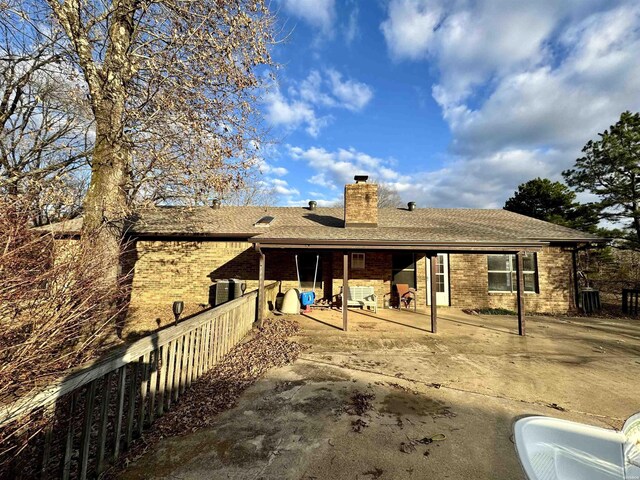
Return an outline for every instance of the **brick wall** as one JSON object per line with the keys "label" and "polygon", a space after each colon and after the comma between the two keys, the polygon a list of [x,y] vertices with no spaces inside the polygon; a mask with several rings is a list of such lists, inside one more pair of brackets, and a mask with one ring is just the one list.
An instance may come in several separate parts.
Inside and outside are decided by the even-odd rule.
{"label": "brick wall", "polygon": [[[173,321],[172,307],[173,301],[180,300],[185,302],[185,316],[208,306],[210,293],[214,279],[238,278],[247,282],[247,291],[258,288],[259,268],[259,255],[250,243],[243,241],[164,241],[138,240],[127,253],[127,270],[132,270],[131,287],[132,291],[127,323],[124,330],[133,331],[151,330]],[[298,287],[294,252],[275,250],[266,252],[266,265],[265,278],[267,283],[277,281],[281,283],[279,289],[283,292],[289,289]],[[322,276],[318,275],[316,291],[316,298],[330,298],[334,294],[332,281],[333,253],[327,252],[321,255]]]}
{"label": "brick wall", "polygon": [[[373,286],[378,299],[378,307],[382,308],[385,294],[389,293],[391,289],[392,272],[391,270],[392,262],[391,258],[392,254],[383,252],[366,252],[365,257],[365,269],[355,269],[351,268],[351,255],[349,255],[349,285],[366,286]],[[333,252],[333,270],[334,274],[333,285],[334,294],[338,294],[341,291],[343,275],[343,256],[342,252]]]}
{"label": "brick wall", "polygon": [[180,300],[185,301],[185,316],[200,310],[209,304],[210,289],[215,278],[238,278],[247,280],[247,290],[256,289],[258,284],[258,255],[247,241],[172,241],[138,240],[130,248],[126,255],[125,270],[131,270],[131,299],[124,332],[151,330],[173,321],[172,306],[173,301]]}
{"label": "brick wall", "polygon": [[344,192],[345,206],[344,210],[345,226],[376,226],[378,222],[378,185],[374,184],[360,183],[354,184],[346,184]]}
{"label": "brick wall", "polygon": [[[248,290],[257,289],[259,257],[250,243],[243,241],[163,241],[141,240],[134,244],[127,257],[133,273],[131,302],[126,330],[151,330],[172,321],[172,301],[181,300],[186,304],[185,314],[193,313],[209,304],[209,294],[213,278],[239,278],[247,282]],[[507,293],[488,293],[487,257],[483,254],[473,255],[451,254],[449,258],[451,306],[461,308],[501,307],[515,310],[516,294]],[[567,312],[572,303],[571,253],[556,247],[548,247],[538,254],[540,294],[525,294],[525,305],[528,311],[545,312]],[[391,291],[392,271],[392,252],[366,252],[366,268],[362,270],[349,269],[350,284],[373,286],[378,297],[378,306],[383,308],[385,295]],[[296,275],[294,252],[289,250],[266,250],[266,282],[279,281],[281,292],[298,287]],[[321,252],[322,278],[317,281],[316,298],[334,298],[342,284],[343,252]],[[427,296],[424,253],[416,255],[418,305],[425,306]]]}
{"label": "brick wall", "polygon": [[[450,284],[451,306],[462,308],[506,308],[512,310],[516,310],[516,293],[488,293],[488,269],[486,255],[474,255],[450,254]],[[550,313],[565,313],[573,307],[573,298],[572,263],[570,251],[564,251],[559,247],[546,247],[537,254],[539,293],[525,293],[525,309],[531,312]]]}

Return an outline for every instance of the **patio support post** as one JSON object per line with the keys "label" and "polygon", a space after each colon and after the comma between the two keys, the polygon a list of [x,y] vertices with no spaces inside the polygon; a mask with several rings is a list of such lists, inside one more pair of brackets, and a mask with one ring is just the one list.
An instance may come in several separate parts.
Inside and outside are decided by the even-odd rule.
{"label": "patio support post", "polygon": [[574,299],[574,306],[577,311],[579,304],[579,293],[578,270],[578,253],[576,247],[572,251],[572,270],[573,268],[572,275],[573,279]]}
{"label": "patio support post", "polygon": [[348,277],[349,267],[348,256],[348,252],[343,252],[343,277],[342,300],[342,307],[343,327],[343,331],[347,332],[348,326],[348,317],[347,319],[348,311],[347,304],[349,296],[348,289]]}
{"label": "patio support post", "polygon": [[430,283],[431,317],[431,330],[433,334],[437,333],[437,280],[436,282],[437,274],[437,254],[429,254],[430,270]]}
{"label": "patio support post", "polygon": [[266,261],[264,252],[258,249],[259,255],[259,285],[257,303],[258,301],[257,310],[257,325],[259,328],[263,326],[264,313],[265,299],[265,267]]}
{"label": "patio support post", "polygon": [[518,332],[520,336],[525,336],[524,289],[523,266],[523,252],[516,252],[516,275],[517,297],[517,306],[518,328]]}

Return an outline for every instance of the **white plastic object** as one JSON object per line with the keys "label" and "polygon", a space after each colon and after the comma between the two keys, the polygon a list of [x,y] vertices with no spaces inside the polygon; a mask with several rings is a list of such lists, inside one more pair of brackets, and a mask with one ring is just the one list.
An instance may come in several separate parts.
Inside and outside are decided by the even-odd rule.
{"label": "white plastic object", "polygon": [[285,292],[280,310],[284,314],[300,314],[300,307],[299,292],[295,289],[290,289]]}
{"label": "white plastic object", "polygon": [[514,434],[516,449],[521,463],[528,480],[620,480],[640,478],[640,413],[629,418],[621,431],[612,430],[564,420],[540,416],[525,417],[514,423]]}

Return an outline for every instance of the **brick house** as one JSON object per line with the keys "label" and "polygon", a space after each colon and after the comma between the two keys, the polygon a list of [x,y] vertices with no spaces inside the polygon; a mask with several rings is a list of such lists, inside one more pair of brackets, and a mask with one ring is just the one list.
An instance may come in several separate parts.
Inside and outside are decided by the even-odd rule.
{"label": "brick house", "polygon": [[[432,305],[431,293],[433,289],[438,307],[518,309],[517,272],[518,258],[522,265],[522,307],[527,311],[543,313],[565,313],[575,308],[576,289],[575,256],[577,248],[604,240],[592,235],[503,210],[416,208],[412,201],[407,208],[377,208],[377,186],[362,180],[345,186],[345,208],[321,208],[311,201],[309,207],[242,207],[220,206],[216,201],[213,207],[160,207],[141,213],[128,230],[131,243],[127,260],[132,272],[131,317],[136,323],[134,330],[156,327],[152,320],[170,321],[172,301],[182,300],[188,305],[208,305],[211,286],[215,279],[236,278],[246,281],[248,290],[258,287],[262,269],[265,282],[278,281],[283,292],[298,286],[295,259],[297,254],[303,286],[310,289],[318,259],[317,299],[335,300],[344,280],[344,266],[346,261],[349,285],[373,285],[377,294],[379,307],[384,307],[396,283],[405,283],[416,289],[418,308]],[[59,232],[71,235],[80,233],[81,219],[61,223]],[[431,287],[432,259],[435,284]]]}

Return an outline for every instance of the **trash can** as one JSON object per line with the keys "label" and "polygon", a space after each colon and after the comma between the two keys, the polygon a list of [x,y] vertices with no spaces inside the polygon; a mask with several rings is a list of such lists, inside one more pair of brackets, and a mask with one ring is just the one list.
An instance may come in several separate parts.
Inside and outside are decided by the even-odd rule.
{"label": "trash can", "polygon": [[600,310],[601,306],[600,302],[599,291],[588,287],[586,287],[580,290],[580,307],[583,313],[589,314]]}

